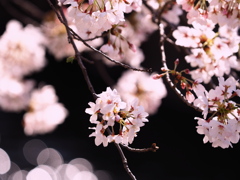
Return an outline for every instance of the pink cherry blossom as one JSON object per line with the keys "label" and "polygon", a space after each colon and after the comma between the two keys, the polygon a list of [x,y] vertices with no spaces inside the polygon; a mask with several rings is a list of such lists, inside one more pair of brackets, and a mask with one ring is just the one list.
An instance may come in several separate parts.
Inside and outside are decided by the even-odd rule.
{"label": "pink cherry blossom", "polygon": [[29,111],[25,113],[23,118],[24,126],[24,131],[26,135],[30,135],[43,134],[51,132],[55,129],[57,125],[63,123],[68,113],[66,109],[63,105],[63,104],[57,102],[58,100],[53,87],[49,85],[48,85],[46,86],[45,86],[40,89],[33,91],[29,104]]}
{"label": "pink cherry blossom", "polygon": [[[136,137],[136,132],[138,132],[145,122],[148,122],[147,116],[148,116],[143,107],[138,105],[138,100],[133,101],[127,103],[121,100],[120,96],[117,91],[118,90],[113,90],[108,87],[107,90],[97,95],[98,97],[95,102],[96,103],[90,102],[89,104],[91,108],[87,108],[85,112],[91,115],[90,120],[91,123],[96,124],[96,127],[90,129],[96,130],[89,137],[95,137],[95,143],[97,146],[101,144],[105,147],[110,143],[114,141],[116,143],[128,144],[133,142],[134,137]],[[120,126],[120,127],[118,132],[114,130],[114,125]],[[109,135],[109,131],[111,132]]]}
{"label": "pink cherry blossom", "polygon": [[44,67],[46,63],[45,58],[45,50],[43,45],[47,42],[39,28],[29,25],[23,28],[19,21],[14,20],[10,20],[7,25],[6,30],[0,39],[0,65],[4,74],[8,74],[17,78],[21,78],[22,76],[27,75],[35,71],[37,71]]}

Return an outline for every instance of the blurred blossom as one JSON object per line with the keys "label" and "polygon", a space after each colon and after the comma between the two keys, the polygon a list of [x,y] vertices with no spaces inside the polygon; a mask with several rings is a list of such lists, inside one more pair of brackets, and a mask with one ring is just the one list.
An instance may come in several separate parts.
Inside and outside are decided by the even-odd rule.
{"label": "blurred blossom", "polygon": [[19,78],[32,72],[40,70],[45,64],[45,52],[44,45],[46,41],[39,28],[29,25],[23,28],[19,21],[12,20],[7,23],[6,30],[0,39],[0,63],[1,69],[4,74],[8,74],[15,77]]}
{"label": "blurred blossom", "polygon": [[32,95],[31,96],[29,107],[29,111],[25,114],[23,118],[24,120],[24,130],[26,135],[44,134],[53,131],[56,127],[56,126],[62,123],[66,117],[68,113],[66,109],[63,105],[63,104],[56,102],[58,101],[58,97],[56,96],[54,88],[50,85],[46,85],[48,86],[45,86],[40,89],[33,91]]}
{"label": "blurred blossom", "polygon": [[23,81],[9,77],[3,76],[1,76],[0,81],[0,106],[3,110],[8,111],[20,111],[26,109],[28,105],[30,97],[30,93],[33,88],[34,83],[32,82],[34,81]]}
{"label": "blurred blossom", "polygon": [[162,98],[166,97],[167,93],[165,86],[162,80],[163,79],[155,80],[152,77],[152,76],[146,73],[133,71],[127,70],[129,71],[124,72],[123,74],[119,79],[115,88],[117,89],[123,100],[128,101],[130,101],[136,98],[140,99],[139,100],[139,104],[144,107],[145,111],[149,113],[150,114],[155,114],[161,104],[162,100]]}
{"label": "blurred blossom", "polygon": [[[65,27],[58,19],[54,12],[48,14],[41,27],[45,36],[46,36],[47,41],[46,45],[49,51],[55,56],[56,60],[61,60],[66,57],[71,56],[75,54],[74,50],[72,46],[68,41],[67,32]],[[100,37],[96,39],[88,42],[88,44],[95,47],[101,45],[103,41]],[[82,42],[75,40],[74,41],[79,51],[81,52],[88,49]],[[78,33],[76,28],[75,25],[74,25],[69,22],[69,26],[74,32]],[[67,10],[63,12],[66,13],[66,17],[68,17],[67,14]]]}
{"label": "blurred blossom", "polygon": [[152,0],[148,0],[147,3],[150,6],[154,9],[156,9],[154,10],[160,9],[166,5],[166,3],[168,3],[167,8],[166,6],[162,15],[162,17],[166,19],[169,23],[172,23],[176,25],[179,24],[180,20],[179,16],[183,14],[182,10],[178,4],[172,3],[171,4],[167,1]]}

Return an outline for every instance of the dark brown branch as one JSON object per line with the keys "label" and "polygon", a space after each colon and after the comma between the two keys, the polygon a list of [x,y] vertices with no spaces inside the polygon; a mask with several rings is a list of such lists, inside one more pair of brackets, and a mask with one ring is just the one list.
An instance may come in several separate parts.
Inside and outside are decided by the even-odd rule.
{"label": "dark brown branch", "polygon": [[114,144],[116,147],[121,157],[123,165],[126,171],[131,178],[133,180],[137,180],[135,176],[133,174],[128,166],[127,158],[125,156],[119,144],[115,143]]}
{"label": "dark brown branch", "polygon": [[61,13],[58,13],[58,11],[54,6],[50,0],[47,0],[49,4],[54,11],[61,22],[65,22],[63,24],[65,25],[68,36],[68,40],[70,44],[71,43],[73,48],[75,52],[75,58],[77,61],[81,69],[85,80],[92,95],[95,100],[97,98],[96,95],[95,91],[90,80],[86,69],[82,61],[80,52],[79,52],[77,47],[69,30],[67,21],[63,11],[62,8],[59,8],[59,12]]}
{"label": "dark brown branch", "polygon": [[74,32],[71,28],[67,27],[74,37],[76,39],[82,42],[83,42],[84,45],[94,51],[100,54],[106,58],[107,59],[114,63],[123,67],[127,69],[131,69],[135,71],[147,72],[151,72],[152,70],[151,68],[147,69],[141,69],[132,67],[128,65],[115,60],[111,58],[107,55],[101,51],[88,44],[87,42]]}
{"label": "dark brown branch", "polygon": [[[98,98],[97,97],[94,89],[88,76],[87,71],[84,65],[83,65],[80,53],[77,48],[67,23],[67,21],[62,9],[63,8],[59,8],[60,13],[59,15],[58,11],[51,2],[50,0],[47,0],[50,6],[52,7],[56,14],[59,18],[60,21],[61,19],[64,25],[65,25],[68,36],[68,39],[69,41],[72,45],[74,49],[75,53],[75,58],[76,58],[84,76],[85,80],[87,83],[89,89],[92,94],[94,99]],[[133,174],[129,168],[128,165],[127,160],[119,144],[115,143],[114,143],[121,157],[123,165],[126,171],[131,178],[132,180],[136,180],[135,176]],[[110,134],[112,133],[110,132],[109,132]]]}

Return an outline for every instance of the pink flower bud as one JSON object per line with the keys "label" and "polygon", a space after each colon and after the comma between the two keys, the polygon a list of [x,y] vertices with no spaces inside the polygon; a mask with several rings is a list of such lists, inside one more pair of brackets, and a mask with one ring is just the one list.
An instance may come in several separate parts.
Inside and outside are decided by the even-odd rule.
{"label": "pink flower bud", "polygon": [[173,62],[177,65],[179,64],[179,59],[177,59]]}
{"label": "pink flower bud", "polygon": [[136,46],[128,41],[127,41],[129,48],[134,52],[136,52]]}
{"label": "pink flower bud", "polygon": [[185,82],[181,82],[181,84],[180,84],[182,89],[185,89],[186,87],[186,83]]}
{"label": "pink flower bud", "polygon": [[189,75],[190,71],[189,69],[185,69],[184,71],[187,75],[188,73]]}
{"label": "pink flower bud", "polygon": [[155,80],[162,78],[160,77],[163,77],[163,74],[156,74],[151,77]]}

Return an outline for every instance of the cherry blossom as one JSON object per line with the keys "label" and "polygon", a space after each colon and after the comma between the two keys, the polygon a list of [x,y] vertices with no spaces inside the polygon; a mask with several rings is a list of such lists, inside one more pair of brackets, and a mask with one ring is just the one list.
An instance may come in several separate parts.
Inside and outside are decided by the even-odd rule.
{"label": "cherry blossom", "polygon": [[[208,92],[203,89],[204,92],[200,93],[198,91],[198,97],[194,101],[194,105],[199,108],[203,110],[202,112],[204,119],[196,117],[198,121],[197,132],[205,135],[204,139],[204,143],[208,142],[212,143],[212,147],[217,147],[228,148],[230,145],[232,148],[232,143],[237,143],[239,140],[239,132],[240,132],[238,127],[240,118],[239,113],[240,110],[238,105],[233,101],[229,99],[235,96],[239,96],[238,94],[239,90],[237,90],[236,85],[237,81],[232,77],[227,78],[225,81],[223,77],[218,77],[219,85],[214,88],[216,89],[212,89]],[[207,117],[211,111],[211,116]]]}
{"label": "cherry blossom", "polygon": [[[178,29],[173,32],[173,35],[176,39],[176,44],[182,46],[191,48],[191,54],[185,56],[185,60],[194,68],[190,73],[193,79],[203,78],[204,83],[208,83],[210,81],[211,77],[215,75],[219,77],[225,75],[223,74],[229,75],[231,68],[236,69],[239,63],[235,54],[238,51],[239,37],[236,32],[236,29],[231,30],[227,27],[219,27],[219,33],[215,33],[213,30],[208,28],[203,30],[199,29],[191,28],[183,26],[179,26]],[[232,42],[231,38],[232,36],[234,40]]]}
{"label": "cherry blossom", "polygon": [[[50,13],[45,20],[42,25],[41,28],[46,38],[46,46],[50,52],[54,55],[56,60],[62,60],[62,59],[67,57],[72,56],[75,54],[74,49],[73,49],[71,44],[69,43],[68,42],[67,32],[65,27],[57,18],[55,14]],[[89,50],[82,42],[75,40],[74,41],[75,45],[76,45],[79,52]],[[89,45],[96,47],[101,45],[103,41],[100,37],[89,42]],[[77,33],[77,29],[74,25],[69,23],[69,27],[75,32]],[[66,17],[68,17],[67,15],[67,11],[63,11],[66,13]]]}
{"label": "cherry blossom", "polygon": [[0,105],[1,109],[7,111],[11,111],[16,112],[24,110],[27,108],[30,98],[30,94],[33,88],[34,82],[29,80],[21,80],[6,76],[5,77],[2,73],[0,80]]}
{"label": "cherry blossom", "polygon": [[198,2],[187,0],[177,0],[176,2],[180,5],[181,5],[184,10],[188,12],[187,16],[189,20],[190,18],[189,24],[193,24],[197,23],[202,26],[204,26],[209,22],[211,22],[214,26],[214,24],[218,24],[222,26],[226,25],[232,28],[238,27],[240,23],[239,16],[239,2],[235,0],[228,0],[230,1],[224,0],[220,1],[216,0],[196,1]]}
{"label": "cherry blossom", "polygon": [[63,105],[63,104],[56,102],[58,101],[58,97],[56,96],[54,88],[50,85],[46,85],[39,89],[33,91],[29,104],[29,108],[28,112],[25,113],[23,118],[24,126],[24,131],[26,135],[30,135],[43,134],[51,132],[55,129],[57,125],[63,123],[68,113],[66,109]]}
{"label": "cherry blossom", "polygon": [[27,25],[27,26],[23,28],[19,21],[14,20],[10,20],[7,25],[6,30],[0,39],[0,63],[5,74],[8,74],[17,78],[27,75],[35,71],[37,71],[44,67],[46,63],[45,56],[45,50],[43,45],[47,42],[43,35],[40,29],[31,25]]}
{"label": "cherry blossom", "polygon": [[[138,37],[138,32],[135,32],[134,28],[129,21],[127,21],[123,23],[119,23],[118,25],[112,27],[111,31],[108,34],[108,42],[101,47],[100,50],[107,54],[112,58],[116,60],[121,62],[125,62],[130,65],[135,67],[139,67],[140,63],[144,60],[144,56],[141,49],[139,47],[141,43],[141,39],[136,38],[137,35]],[[104,60],[104,62],[108,65],[114,65],[113,63],[108,61],[109,60]],[[140,37],[143,34],[139,34]]]}
{"label": "cherry blossom", "polygon": [[118,24],[119,22],[124,21],[124,12],[126,12],[126,7],[130,5],[125,3],[126,2],[108,1],[103,1],[95,0],[98,2],[96,3],[91,4],[83,3],[79,3],[73,0],[68,0],[63,3],[66,4],[71,4],[68,8],[69,17],[72,19],[72,23],[75,24],[81,37],[85,39],[86,38],[92,38],[96,36],[98,36],[102,34],[102,32],[106,31],[112,28],[112,25]]}
{"label": "cherry blossom", "polygon": [[[90,137],[95,137],[95,143],[97,146],[101,144],[105,147],[110,143],[114,141],[116,143],[128,144],[132,143],[136,134],[144,124],[145,122],[149,122],[147,118],[148,114],[143,107],[138,105],[138,100],[134,100],[126,103],[121,98],[116,89],[112,89],[108,87],[105,91],[97,95],[98,97],[95,103],[91,102],[89,103],[90,107],[85,110],[86,113],[91,115],[90,120],[91,123],[96,124],[96,127],[89,128],[94,130],[94,132],[90,134]],[[117,132],[115,129],[116,125],[119,129]],[[97,120],[99,117],[100,121]]]}
{"label": "cherry blossom", "polygon": [[117,89],[123,100],[127,101],[128,100],[133,100],[138,97],[139,103],[140,105],[144,107],[145,111],[149,113],[150,114],[154,114],[162,103],[162,99],[167,96],[167,91],[164,84],[163,83],[162,79],[156,80],[155,80],[151,77],[153,76],[146,73],[132,71],[128,70],[129,71],[124,72],[120,78],[119,78],[117,83],[115,87]]}

